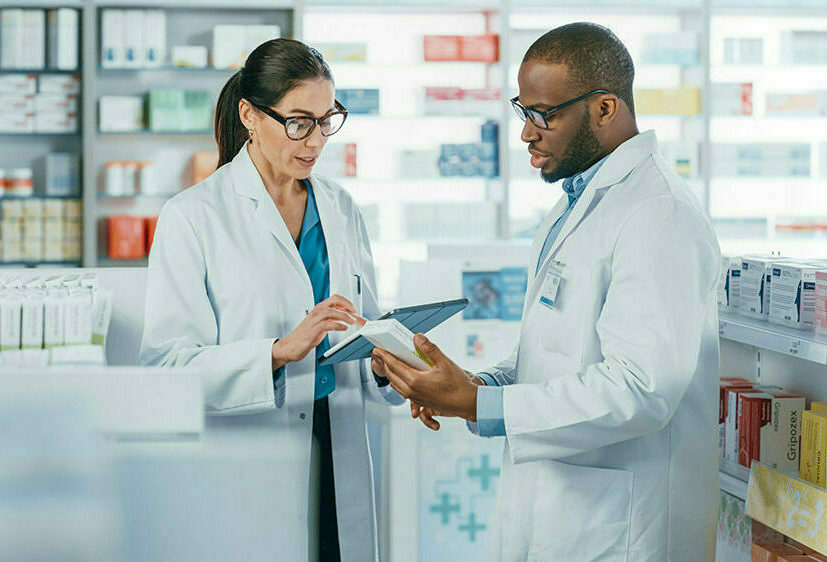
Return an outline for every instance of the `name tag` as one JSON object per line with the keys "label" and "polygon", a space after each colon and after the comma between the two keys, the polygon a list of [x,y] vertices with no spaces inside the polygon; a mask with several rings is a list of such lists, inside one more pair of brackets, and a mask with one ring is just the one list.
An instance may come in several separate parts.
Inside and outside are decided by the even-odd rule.
{"label": "name tag", "polygon": [[549,308],[553,308],[558,303],[558,293],[562,277],[562,273],[564,265],[562,262],[556,261],[551,263],[547,272],[541,289],[539,301]]}

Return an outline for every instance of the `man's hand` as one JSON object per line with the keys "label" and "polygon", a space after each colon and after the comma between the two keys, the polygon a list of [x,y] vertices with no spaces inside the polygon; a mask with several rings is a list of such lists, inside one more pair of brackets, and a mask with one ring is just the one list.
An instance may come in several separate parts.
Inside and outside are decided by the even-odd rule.
{"label": "man's hand", "polygon": [[[437,430],[440,424],[433,419],[433,415],[458,416],[470,421],[476,421],[476,402],[477,382],[472,380],[467,373],[442,353],[438,347],[421,334],[417,334],[413,340],[417,348],[433,365],[428,371],[420,371],[408,366],[387,351],[378,348],[373,350],[374,370],[381,368],[382,374],[388,378],[392,387],[403,396],[412,401],[412,416],[416,413],[427,427]],[[425,407],[425,419],[421,414]],[[415,411],[413,403],[420,409]]]}

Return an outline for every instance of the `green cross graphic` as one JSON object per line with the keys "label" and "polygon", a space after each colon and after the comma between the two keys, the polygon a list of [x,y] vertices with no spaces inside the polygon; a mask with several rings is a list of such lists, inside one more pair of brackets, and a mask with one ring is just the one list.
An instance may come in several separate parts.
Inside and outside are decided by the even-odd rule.
{"label": "green cross graphic", "polygon": [[485,529],[486,525],[476,523],[476,517],[474,513],[470,513],[468,523],[459,527],[459,531],[468,531],[470,542],[476,542],[476,536],[478,532]]}
{"label": "green cross graphic", "polygon": [[489,463],[489,455],[481,455],[481,463],[480,468],[468,469],[468,476],[471,478],[480,478],[481,490],[485,491],[489,489],[490,481],[495,477],[500,475],[500,470],[492,468]]}
{"label": "green cross graphic", "polygon": [[449,522],[450,513],[453,512],[459,513],[460,509],[460,504],[450,504],[450,495],[444,492],[441,496],[441,503],[429,506],[432,513],[439,513],[441,517],[441,523],[446,526]]}

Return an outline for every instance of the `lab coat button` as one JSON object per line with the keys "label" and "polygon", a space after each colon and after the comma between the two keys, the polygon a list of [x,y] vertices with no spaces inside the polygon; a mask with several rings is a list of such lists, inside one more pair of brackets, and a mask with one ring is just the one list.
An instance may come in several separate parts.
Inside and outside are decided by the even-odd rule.
{"label": "lab coat button", "polygon": [[305,413],[301,413],[300,415],[300,419],[304,419],[306,418],[306,414]]}
{"label": "lab coat button", "polygon": [[327,379],[326,377],[322,377],[319,381],[321,385],[326,385],[327,383]]}

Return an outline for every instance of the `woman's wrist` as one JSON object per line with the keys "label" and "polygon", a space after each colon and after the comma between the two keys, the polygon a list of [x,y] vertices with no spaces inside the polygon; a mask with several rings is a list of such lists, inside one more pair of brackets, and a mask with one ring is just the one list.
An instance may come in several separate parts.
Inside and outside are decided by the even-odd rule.
{"label": "woman's wrist", "polygon": [[284,351],[285,342],[284,338],[279,338],[274,341],[272,348],[272,370],[275,371],[281,368],[289,362]]}

